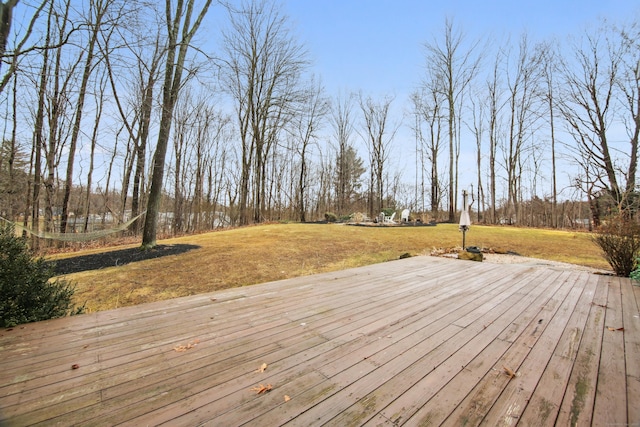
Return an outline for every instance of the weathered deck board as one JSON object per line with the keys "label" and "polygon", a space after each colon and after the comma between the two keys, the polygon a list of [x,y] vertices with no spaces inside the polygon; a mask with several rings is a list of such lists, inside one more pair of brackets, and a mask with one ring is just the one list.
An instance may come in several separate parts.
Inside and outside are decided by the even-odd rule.
{"label": "weathered deck board", "polygon": [[[624,333],[625,362],[627,389],[627,400],[633,402],[640,402],[640,363],[637,362],[640,357],[640,313],[638,297],[640,297],[640,287],[630,287],[622,285],[622,306]],[[627,404],[628,425],[640,425],[640,405],[631,405]],[[636,315],[630,316],[624,314],[629,313],[637,313]]]}
{"label": "weathered deck board", "polygon": [[[629,280],[537,266],[478,263],[427,257],[416,257],[384,264],[293,279],[75,317],[31,324],[0,332],[0,412],[10,425],[238,425],[253,423],[264,425],[499,425],[594,425],[640,422],[640,289]],[[268,383],[273,390],[259,395],[250,389]],[[185,352],[174,351],[175,346],[196,344]],[[518,374],[512,379],[505,372],[505,366]],[[258,372],[262,362],[268,365],[264,372]]]}
{"label": "weathered deck board", "polygon": [[578,351],[585,323],[590,311],[591,305],[599,278],[595,275],[590,274],[572,313],[571,317],[566,325],[549,361],[549,367],[545,369],[531,398],[519,420],[522,425],[533,426],[554,426],[560,407]]}

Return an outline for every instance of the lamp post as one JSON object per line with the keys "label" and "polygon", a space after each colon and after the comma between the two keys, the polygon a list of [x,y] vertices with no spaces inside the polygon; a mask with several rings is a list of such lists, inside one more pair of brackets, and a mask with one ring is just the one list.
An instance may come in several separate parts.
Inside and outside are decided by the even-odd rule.
{"label": "lamp post", "polygon": [[467,191],[464,189],[462,193],[463,197],[463,208],[461,212],[459,226],[459,230],[462,231],[463,238],[462,241],[462,249],[465,250],[466,240],[466,233],[469,229],[471,224],[470,216],[468,211],[467,196]]}

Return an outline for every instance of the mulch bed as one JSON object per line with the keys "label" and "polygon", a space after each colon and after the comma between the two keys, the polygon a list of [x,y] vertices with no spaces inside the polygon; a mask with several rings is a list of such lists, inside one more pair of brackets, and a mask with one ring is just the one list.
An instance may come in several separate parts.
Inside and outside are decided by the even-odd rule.
{"label": "mulch bed", "polygon": [[187,244],[176,244],[174,245],[158,245],[152,249],[146,250],[142,250],[138,247],[88,255],[83,255],[52,261],[56,275],[62,275],[91,270],[95,270],[104,268],[124,265],[135,262],[167,256],[180,254],[201,247],[197,245]]}

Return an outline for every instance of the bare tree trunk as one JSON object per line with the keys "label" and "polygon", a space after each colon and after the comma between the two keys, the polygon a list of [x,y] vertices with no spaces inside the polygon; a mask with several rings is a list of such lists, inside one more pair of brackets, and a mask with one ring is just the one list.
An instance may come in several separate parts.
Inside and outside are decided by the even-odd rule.
{"label": "bare tree trunk", "polygon": [[[43,51],[42,65],[38,90],[38,100],[33,137],[32,154],[34,158],[32,171],[33,175],[33,192],[31,198],[31,228],[37,232],[39,229],[39,200],[40,196],[42,168],[41,161],[42,153],[45,147],[44,134],[44,114],[47,80],[49,61],[49,49]],[[47,22],[47,28],[45,37],[45,47],[49,45],[51,37],[51,15],[53,11],[53,5],[49,10],[49,16]],[[33,248],[37,247],[36,238],[32,242]]]}
{"label": "bare tree trunk", "polygon": [[[2,93],[9,82],[18,69],[18,61],[20,57],[27,53],[36,49],[45,50],[53,48],[58,48],[64,44],[67,40],[62,40],[58,46],[51,46],[48,42],[43,46],[35,47],[37,46],[24,47],[33,32],[36,23],[41,13],[49,3],[50,9],[54,7],[54,1],[42,0],[35,9],[28,23],[24,22],[19,23],[26,29],[22,37],[15,45],[11,51],[7,53],[7,45],[11,35],[11,28],[13,21],[13,10],[17,5],[20,0],[8,0],[5,2],[0,1],[0,59],[0,71],[3,64],[8,63],[9,67],[0,78],[0,93]],[[47,28],[50,29],[48,23]]]}
{"label": "bare tree trunk", "polygon": [[[190,42],[201,23],[212,1],[206,0],[196,20],[190,28],[194,4],[194,0],[187,0],[187,9],[183,11],[183,2],[179,1],[173,19],[171,0],[166,0],[166,21],[168,33],[168,52],[165,71],[165,79],[163,89],[163,99],[160,126],[154,159],[151,183],[143,233],[142,248],[148,249],[156,246],[157,225],[162,193],[166,153],[171,129],[174,107],[179,94],[186,57]],[[182,38],[178,41],[178,35],[183,17],[182,32]],[[176,49],[178,50],[176,63]]]}
{"label": "bare tree trunk", "polygon": [[[75,160],[76,148],[80,132],[81,125],[88,82],[91,75],[94,64],[93,63],[98,36],[101,30],[103,18],[107,12],[111,0],[91,0],[90,13],[95,7],[95,22],[90,22],[91,30],[89,44],[86,50],[87,55],[82,75],[82,79],[76,105],[75,118],[70,143],[68,150],[68,157],[61,216],[60,229],[60,233],[65,233],[67,228],[70,195],[73,182],[73,172]],[[93,20],[93,15],[89,18]]]}
{"label": "bare tree trunk", "polygon": [[[127,131],[129,138],[125,162],[121,193],[121,212],[123,216],[126,209],[129,187],[132,181],[131,211],[132,217],[138,216],[140,212],[140,206],[144,204],[141,195],[145,193],[144,182],[146,158],[146,151],[150,130],[153,107],[154,88],[158,78],[158,72],[161,60],[164,55],[161,51],[160,42],[160,36],[158,32],[153,39],[153,47],[150,59],[144,60],[144,53],[137,50],[138,46],[144,44],[139,42],[127,46],[137,60],[137,82],[139,86],[139,92],[135,94],[134,106],[137,110],[131,122],[123,106],[116,81],[117,71],[113,69],[109,54],[103,51],[103,55],[109,72],[109,79],[117,108],[124,127]],[[139,232],[141,220],[134,225],[134,231]]]}
{"label": "bare tree trunk", "polygon": [[464,37],[462,33],[454,32],[453,23],[446,19],[444,30],[444,38],[442,46],[435,43],[426,45],[428,53],[428,70],[438,78],[440,89],[446,99],[448,110],[447,114],[449,147],[449,185],[448,192],[449,196],[448,217],[449,221],[454,221],[457,201],[457,193],[458,179],[456,155],[458,151],[459,137],[456,131],[461,119],[457,105],[461,104],[462,96],[471,80],[475,77],[479,64],[479,55],[475,58],[472,57],[476,43],[464,52],[461,52]]}
{"label": "bare tree trunk", "polygon": [[490,200],[490,222],[495,225],[498,221],[497,214],[497,199],[496,195],[497,187],[496,161],[498,142],[498,124],[501,107],[499,84],[499,60],[497,56],[493,66],[492,79],[487,82],[489,110],[489,127],[488,131],[489,137],[489,190],[491,195]]}
{"label": "bare tree trunk", "polygon": [[105,90],[103,81],[100,86],[99,91],[99,98],[96,103],[96,116],[91,139],[90,158],[90,163],[87,178],[87,188],[85,200],[85,211],[84,232],[88,232],[88,227],[90,212],[92,189],[92,181],[94,169],[94,165],[95,151],[98,138],[98,130],[104,104],[104,96]]}
{"label": "bare tree trunk", "polygon": [[348,207],[349,200],[352,190],[350,187],[350,177],[347,151],[350,146],[350,140],[353,132],[352,111],[352,102],[350,97],[345,97],[337,96],[333,105],[331,119],[337,144],[337,159],[336,194],[336,213],[340,215],[345,214]]}
{"label": "bare tree trunk", "polygon": [[557,182],[556,157],[555,119],[553,77],[553,57],[547,57],[546,59],[545,74],[547,86],[547,96],[550,132],[551,143],[552,189],[551,225],[554,228],[558,228],[557,207]]}
{"label": "bare tree trunk", "polygon": [[368,145],[370,158],[371,182],[371,188],[370,215],[373,217],[383,209],[384,193],[384,178],[385,166],[389,157],[391,145],[399,126],[387,130],[390,108],[393,98],[387,97],[379,103],[375,103],[371,98],[364,99],[361,94],[359,101],[364,120],[364,127],[365,137]]}
{"label": "bare tree trunk", "polygon": [[[623,61],[626,43],[618,38],[615,30],[605,28],[594,34],[585,33],[580,45],[575,46],[575,61],[564,61],[561,69],[563,93],[558,104],[559,109],[576,143],[576,151],[579,156],[580,165],[589,168],[584,171],[596,176],[599,181],[597,190],[605,190],[616,204],[623,210],[626,196],[618,182],[617,169],[612,155],[608,137],[611,117],[617,107],[616,102],[621,79]],[[635,176],[637,142],[631,146],[631,151],[628,178],[633,174],[634,180],[623,187],[635,188]],[[599,214],[599,210],[592,208],[592,214]],[[585,157],[590,160],[589,165],[583,161]],[[599,222],[599,218],[594,217],[594,223]]]}
{"label": "bare tree trunk", "polygon": [[[56,169],[59,162],[57,156],[63,142],[64,123],[61,122],[65,116],[66,97],[71,78],[81,58],[79,56],[77,62],[73,63],[67,72],[67,76],[63,79],[62,50],[58,48],[54,60],[54,66],[52,71],[53,81],[53,93],[49,95],[49,112],[48,116],[49,128],[48,140],[45,160],[46,164],[46,178],[44,182],[45,190],[45,231],[53,231],[54,209],[53,204],[57,197]],[[70,6],[70,2],[66,1],[64,13],[60,14],[54,11],[50,14],[50,19],[54,19],[60,23],[57,36],[59,40],[63,40],[67,35],[66,28]]]}
{"label": "bare tree trunk", "polygon": [[298,138],[300,142],[299,152],[300,156],[300,170],[298,182],[298,197],[299,201],[298,210],[299,219],[302,223],[306,221],[306,215],[307,205],[306,201],[307,179],[308,168],[306,155],[310,144],[317,137],[316,133],[321,127],[321,121],[328,111],[328,103],[323,94],[324,89],[319,81],[316,86],[315,82],[311,82],[306,94],[296,125],[298,132]]}
{"label": "bare tree trunk", "polygon": [[283,128],[292,117],[292,105],[299,98],[298,83],[302,71],[308,64],[305,51],[290,35],[285,19],[273,5],[265,1],[244,4],[240,11],[229,7],[231,26],[224,39],[226,54],[224,60],[222,77],[225,88],[236,102],[236,112],[242,145],[241,172],[239,190],[239,215],[241,224],[246,224],[251,220],[258,222],[263,220],[270,197],[266,194],[271,150]]}

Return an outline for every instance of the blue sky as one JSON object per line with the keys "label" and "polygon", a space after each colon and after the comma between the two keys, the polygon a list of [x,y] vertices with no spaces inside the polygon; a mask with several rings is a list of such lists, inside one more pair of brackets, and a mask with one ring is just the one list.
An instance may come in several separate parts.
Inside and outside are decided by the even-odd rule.
{"label": "blue sky", "polygon": [[525,31],[535,40],[577,34],[589,25],[597,25],[599,18],[607,18],[619,23],[639,13],[640,3],[636,0],[596,0],[570,1],[565,0],[509,1],[454,0],[450,1],[406,0],[288,0],[283,3],[285,12],[294,24],[296,33],[307,46],[314,64],[314,72],[321,76],[329,92],[340,90],[361,91],[366,95],[396,94],[399,98],[414,88],[419,80],[424,55],[423,44],[441,35],[446,18],[452,19],[456,28],[461,28],[469,39],[493,37],[500,41],[509,35],[516,40]]}
{"label": "blue sky", "polygon": [[[620,24],[640,15],[640,0],[540,0],[527,2],[499,0],[490,1],[470,0],[429,1],[425,0],[284,0],[282,6],[294,27],[294,32],[307,47],[313,62],[312,71],[321,78],[329,95],[362,91],[363,95],[381,100],[386,95],[396,96],[392,106],[394,124],[400,122],[410,111],[409,95],[419,84],[424,67],[424,43],[441,40],[446,19],[452,20],[455,29],[461,30],[469,42],[480,39],[504,45],[509,36],[515,46],[525,30],[531,43],[556,39],[564,42],[569,35],[580,36],[587,28],[596,28],[603,18]],[[410,119],[405,118],[394,140],[395,151],[390,160],[390,167],[403,171],[403,181],[410,182],[415,178],[415,137],[409,126]],[[472,141],[463,142],[460,169],[461,188],[475,181],[475,147]],[[355,141],[364,159],[367,152],[362,141]]]}

